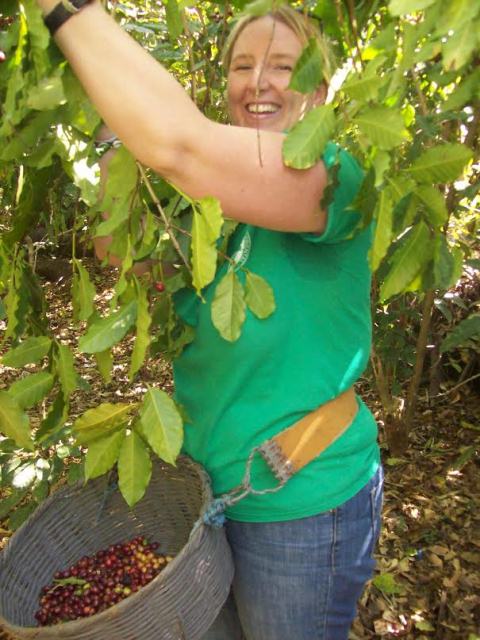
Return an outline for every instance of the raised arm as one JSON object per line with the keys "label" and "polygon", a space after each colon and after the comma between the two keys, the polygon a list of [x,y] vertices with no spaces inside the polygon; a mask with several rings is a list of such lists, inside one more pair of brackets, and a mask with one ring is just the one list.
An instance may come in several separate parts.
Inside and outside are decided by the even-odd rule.
{"label": "raised arm", "polygon": [[[204,117],[181,86],[172,76],[117,25],[96,0],[82,9],[57,30],[56,40],[104,120],[118,135],[135,157],[196,199],[210,194],[220,199],[225,215],[240,221],[278,230],[291,231],[322,231],[325,225],[325,216],[319,205],[327,180],[326,171],[322,161],[310,170],[298,171],[285,167],[282,160],[283,133],[260,131],[262,164],[260,162],[257,130],[248,128],[223,125],[211,121]],[[44,13],[48,13],[58,0],[37,0]]]}

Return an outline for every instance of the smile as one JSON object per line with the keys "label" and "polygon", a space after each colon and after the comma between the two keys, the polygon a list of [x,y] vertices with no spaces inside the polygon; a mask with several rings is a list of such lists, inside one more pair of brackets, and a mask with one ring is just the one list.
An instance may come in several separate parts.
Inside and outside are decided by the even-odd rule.
{"label": "smile", "polygon": [[278,112],[280,108],[278,105],[271,103],[250,103],[246,105],[247,112],[254,114],[270,114]]}

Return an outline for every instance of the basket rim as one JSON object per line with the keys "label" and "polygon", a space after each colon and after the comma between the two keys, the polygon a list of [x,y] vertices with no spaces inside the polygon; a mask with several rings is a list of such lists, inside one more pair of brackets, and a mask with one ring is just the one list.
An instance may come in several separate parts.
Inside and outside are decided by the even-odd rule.
{"label": "basket rim", "polygon": [[[203,502],[198,517],[191,529],[188,539],[179,552],[155,578],[135,592],[119,602],[98,613],[87,617],[46,626],[23,626],[10,623],[0,612],[0,627],[11,633],[19,632],[31,634],[32,639],[39,633],[47,633],[54,630],[57,632],[60,627],[72,632],[98,621],[102,621],[115,617],[135,601],[147,597],[149,593],[168,580],[170,575],[183,560],[190,545],[199,541],[203,536],[206,529],[212,530],[203,520],[203,515],[205,511],[205,505]],[[44,509],[53,502],[54,497],[61,497],[60,494],[86,485],[87,483],[81,481],[71,486],[61,487],[42,503],[38,508],[14,534],[0,554],[0,559],[8,550],[12,540],[35,516],[40,517]],[[187,456],[183,455],[176,460],[182,460],[194,468],[203,483],[203,493],[212,498],[209,476],[201,465]],[[159,461],[172,467],[162,460]]]}

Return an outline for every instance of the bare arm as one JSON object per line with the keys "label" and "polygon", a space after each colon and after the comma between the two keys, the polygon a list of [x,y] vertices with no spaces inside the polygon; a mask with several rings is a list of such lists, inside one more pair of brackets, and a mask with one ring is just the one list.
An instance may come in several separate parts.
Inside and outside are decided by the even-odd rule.
{"label": "bare arm", "polygon": [[[322,162],[307,171],[292,170],[284,166],[282,159],[283,134],[264,131],[260,133],[262,162],[260,166],[257,130],[214,123],[203,116],[174,77],[151,57],[110,18],[97,1],[81,10],[58,30],[56,39],[104,120],[119,136],[135,157],[194,198],[210,195],[218,197],[226,215],[237,220],[277,230],[294,231],[322,231],[325,225],[325,215],[319,205],[327,180],[326,171]],[[51,10],[58,0],[37,0],[44,12]]]}

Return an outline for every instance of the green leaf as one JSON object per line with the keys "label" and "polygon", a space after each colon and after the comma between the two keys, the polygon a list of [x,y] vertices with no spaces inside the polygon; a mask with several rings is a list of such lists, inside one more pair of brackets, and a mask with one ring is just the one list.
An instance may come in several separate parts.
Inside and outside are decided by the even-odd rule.
{"label": "green leaf", "polygon": [[90,326],[86,334],[79,339],[79,350],[85,353],[95,353],[102,352],[110,348],[124,337],[130,328],[134,325],[137,314],[137,300],[133,300],[115,312],[104,318],[96,319]]}
{"label": "green leaf", "polygon": [[124,438],[120,451],[118,462],[119,488],[128,505],[131,507],[142,498],[150,481],[152,466],[148,450],[140,437],[133,431]]}
{"label": "green leaf", "polygon": [[112,374],[113,360],[113,356],[111,350],[107,349],[107,350],[100,352],[95,353],[94,355],[97,365],[99,371],[102,376],[103,380],[107,383],[111,382]]}
{"label": "green leaf", "polygon": [[27,101],[27,106],[32,109],[40,111],[48,111],[66,102],[66,98],[64,93],[62,80],[59,76],[55,76],[48,78],[43,78],[37,86],[30,89]]}
{"label": "green leaf", "polygon": [[393,203],[391,189],[387,188],[380,192],[376,207],[375,216],[376,220],[375,233],[369,256],[372,271],[375,272],[378,268],[381,262],[385,256],[392,241],[393,233]]}
{"label": "green leaf", "polygon": [[307,44],[296,63],[290,80],[289,89],[305,94],[313,92],[321,85],[324,80],[323,71],[323,58],[316,38],[310,38]]}
{"label": "green leaf", "polygon": [[236,340],[240,337],[241,329],[246,316],[246,305],[243,287],[234,270],[230,270],[220,281],[216,287],[214,297],[211,308],[211,315],[213,324],[225,340],[232,342]]}
{"label": "green leaf", "polygon": [[242,15],[260,17],[272,11],[275,4],[275,0],[254,0],[247,4],[244,9]]}
{"label": "green leaf", "polygon": [[17,445],[32,452],[34,448],[30,432],[30,426],[28,416],[22,410],[14,398],[9,395],[6,391],[0,391],[0,432],[15,441]]}
{"label": "green leaf", "polygon": [[446,70],[457,70],[464,66],[470,59],[474,51],[478,49],[478,41],[479,43],[478,33],[480,26],[480,22],[470,24],[466,24],[455,32],[442,47],[443,57],[443,65]]}
{"label": "green leaf", "polygon": [[175,464],[176,459],[180,452],[183,442],[183,420],[175,403],[166,393],[159,389],[148,389],[140,414],[140,421],[136,426],[137,430],[143,435],[155,453],[162,459],[171,464]]}
{"label": "green leaf", "polygon": [[18,508],[13,512],[8,521],[8,526],[12,531],[16,531],[30,516],[36,509],[39,504],[35,501],[30,501],[29,503]]}
{"label": "green leaf", "polygon": [[455,270],[456,262],[454,256],[450,251],[447,241],[444,235],[440,233],[436,235],[434,245],[434,261],[433,265],[434,287],[437,289],[449,289],[455,282],[457,278],[456,269]]}
{"label": "green leaf", "polygon": [[71,394],[78,387],[78,376],[74,364],[74,358],[73,354],[68,346],[58,343],[57,344],[57,355],[55,359],[56,368],[62,387],[66,399],[68,399]]}
{"label": "green leaf", "polygon": [[146,291],[136,284],[137,302],[136,338],[132,354],[129,372],[129,379],[131,382],[142,365],[145,359],[147,351],[151,341],[149,330],[152,320],[149,310],[149,303]]}
{"label": "green leaf", "polygon": [[377,97],[379,89],[383,85],[385,81],[382,77],[374,76],[355,75],[346,83],[342,86],[342,90],[351,98],[357,100],[366,101],[373,100]]}
{"label": "green leaf", "polygon": [[437,0],[390,0],[389,7],[389,11],[392,16],[400,16],[422,10],[434,4]]}
{"label": "green leaf", "polygon": [[248,270],[246,277],[245,296],[245,301],[250,310],[260,319],[264,319],[270,316],[276,309],[273,290],[266,280]]}
{"label": "green leaf", "polygon": [[426,150],[420,156],[407,170],[410,175],[420,182],[433,183],[447,183],[456,179],[462,174],[464,169],[468,163],[473,157],[473,153],[469,148],[464,145],[456,143],[446,143]]}
{"label": "green leaf", "polygon": [[95,478],[102,475],[111,469],[117,461],[123,441],[126,433],[122,430],[100,438],[89,444],[87,453],[85,459],[85,479]]}
{"label": "green leaf", "polygon": [[79,418],[73,423],[73,432],[79,444],[87,444],[96,439],[117,430],[121,426],[123,426],[129,415],[136,407],[136,404],[132,404],[118,403],[114,404],[110,403],[103,403],[98,406],[88,410]]}
{"label": "green leaf", "polygon": [[403,594],[405,590],[403,586],[397,583],[393,574],[384,573],[377,576],[372,581],[375,587],[384,593],[390,595]]}
{"label": "green leaf", "polygon": [[183,32],[184,28],[182,17],[182,13],[177,0],[167,0],[165,7],[166,13],[167,24],[170,37],[171,41],[173,42],[178,39]]}
{"label": "green leaf", "polygon": [[321,158],[326,144],[331,137],[335,128],[335,115],[332,105],[323,105],[310,110],[303,119],[295,125],[285,139],[283,145],[283,159],[286,166],[298,169],[304,169],[314,166]]}
{"label": "green leaf", "polygon": [[400,240],[399,245],[392,257],[390,262],[391,266],[380,289],[380,298],[383,302],[392,296],[405,290],[412,282],[421,271],[423,266],[430,260],[431,248],[430,233],[428,228],[422,220],[407,234]]}
{"label": "green leaf", "polygon": [[109,215],[108,219],[100,223],[95,230],[95,236],[98,237],[111,235],[119,226],[127,220],[130,214],[132,196],[137,185],[138,175],[138,170],[135,159],[123,145],[117,151],[109,163],[108,178],[105,188],[105,195],[102,202],[98,207],[100,211],[108,211]]}
{"label": "green leaf", "polygon": [[414,194],[422,203],[426,208],[429,214],[429,220],[434,227],[438,229],[446,223],[448,219],[448,211],[443,194],[436,188],[430,185],[421,185],[415,189]]}
{"label": "green leaf", "polygon": [[96,294],[95,288],[90,279],[88,272],[78,259],[74,259],[73,262],[74,266],[77,271],[79,277],[78,284],[79,311],[78,316],[79,320],[85,321],[88,320],[94,311],[94,306],[93,302]]}
{"label": "green leaf", "polygon": [[366,109],[352,121],[358,125],[361,132],[370,140],[372,144],[383,150],[388,150],[398,146],[410,138],[409,132],[405,129],[403,116],[400,111],[384,107],[375,107]]}
{"label": "green leaf", "polygon": [[35,434],[35,440],[40,443],[45,444],[48,438],[52,436],[53,437],[61,430],[68,416],[68,412],[69,406],[62,389],[57,395],[50,408],[46,417],[41,423],[39,428]]}
{"label": "green leaf", "polygon": [[4,520],[13,509],[25,498],[28,493],[28,489],[14,489],[11,494],[7,497],[0,500],[0,521]]}
{"label": "green leaf", "polygon": [[211,197],[207,197],[200,200],[194,209],[192,225],[192,238],[191,247],[192,253],[193,285],[199,291],[213,280],[215,275],[217,258],[217,250],[215,244],[220,235],[223,222],[223,218],[220,205],[217,199]]}
{"label": "green leaf", "polygon": [[51,339],[45,336],[28,338],[17,347],[9,350],[2,358],[2,364],[6,366],[18,368],[31,363],[36,363],[43,359],[49,352],[51,345]]}
{"label": "green leaf", "polygon": [[9,395],[13,397],[21,409],[26,409],[30,408],[42,400],[53,387],[54,377],[49,373],[45,371],[31,374],[13,383],[8,390]]}
{"label": "green leaf", "polygon": [[442,342],[440,348],[441,353],[460,347],[468,343],[469,340],[480,338],[480,314],[473,314],[459,323],[446,337]]}

